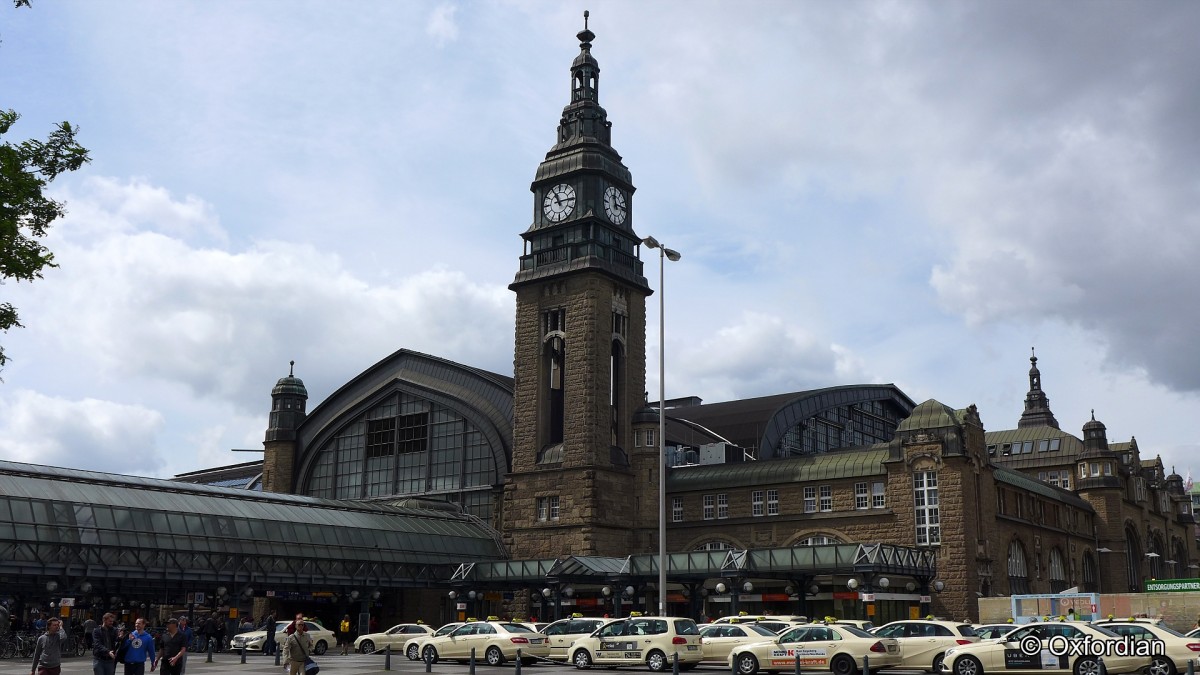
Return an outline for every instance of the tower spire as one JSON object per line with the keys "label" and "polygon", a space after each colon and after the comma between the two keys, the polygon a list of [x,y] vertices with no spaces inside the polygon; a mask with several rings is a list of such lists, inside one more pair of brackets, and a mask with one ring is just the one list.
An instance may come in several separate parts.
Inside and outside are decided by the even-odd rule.
{"label": "tower spire", "polygon": [[1029,371],[1029,390],[1025,399],[1025,407],[1018,423],[1018,428],[1041,427],[1045,426],[1058,429],[1059,425],[1050,409],[1048,399],[1041,387],[1041,375],[1037,365],[1036,349],[1031,348],[1031,367]]}

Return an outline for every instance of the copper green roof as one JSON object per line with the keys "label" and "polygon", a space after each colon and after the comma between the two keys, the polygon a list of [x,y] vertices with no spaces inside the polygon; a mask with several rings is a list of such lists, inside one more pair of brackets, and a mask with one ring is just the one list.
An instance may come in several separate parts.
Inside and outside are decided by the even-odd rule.
{"label": "copper green roof", "polygon": [[994,472],[994,477],[996,481],[1010,485],[1024,491],[1031,492],[1061,503],[1080,508],[1088,512],[1095,512],[1090,503],[1077,496],[1074,492],[1053,486],[1033,478],[1021,472],[1002,467],[995,467]]}
{"label": "copper green roof", "polygon": [[1056,438],[1063,439],[1064,449],[1074,446],[1082,450],[1082,441],[1071,433],[1053,427],[1041,426],[995,431],[985,433],[985,442],[989,445],[1038,440]]}
{"label": "copper green roof", "polygon": [[908,431],[916,431],[924,429],[933,429],[957,426],[961,425],[961,415],[956,411],[948,406],[933,399],[929,399],[914,408],[910,416],[901,422],[897,429],[897,433]]}
{"label": "copper green roof", "polygon": [[889,457],[886,444],[867,447],[832,451],[813,455],[776,460],[679,467],[673,468],[667,478],[669,491],[682,491],[764,484],[829,480],[859,477],[885,475],[886,470],[882,462]]}

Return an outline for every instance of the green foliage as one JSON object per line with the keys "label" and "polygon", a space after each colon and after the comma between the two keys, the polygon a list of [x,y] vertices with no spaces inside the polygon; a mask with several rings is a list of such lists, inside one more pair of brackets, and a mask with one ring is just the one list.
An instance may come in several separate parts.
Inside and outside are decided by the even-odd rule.
{"label": "green foliage", "polygon": [[[45,196],[42,191],[52,180],[64,172],[76,170],[89,160],[88,151],[75,141],[77,129],[65,121],[57,126],[46,141],[28,140],[15,144],[6,141],[0,144],[0,284],[7,280],[30,281],[42,277],[42,269],[54,266],[53,255],[38,239],[44,237],[50,224],[65,214],[64,205]],[[0,332],[20,325],[16,309],[9,303],[0,303]],[[20,117],[15,111],[0,111],[0,140]],[[7,358],[0,346],[0,367],[6,363]]]}

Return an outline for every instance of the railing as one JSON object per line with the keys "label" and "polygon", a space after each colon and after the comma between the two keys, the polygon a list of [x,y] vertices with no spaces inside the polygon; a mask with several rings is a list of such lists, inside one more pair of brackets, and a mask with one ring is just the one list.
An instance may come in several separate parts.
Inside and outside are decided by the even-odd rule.
{"label": "railing", "polygon": [[573,243],[535,252],[521,257],[521,270],[530,270],[571,260],[592,257],[608,261],[620,267],[628,268],[639,275],[643,274],[643,261],[633,255],[612,247],[596,243]]}

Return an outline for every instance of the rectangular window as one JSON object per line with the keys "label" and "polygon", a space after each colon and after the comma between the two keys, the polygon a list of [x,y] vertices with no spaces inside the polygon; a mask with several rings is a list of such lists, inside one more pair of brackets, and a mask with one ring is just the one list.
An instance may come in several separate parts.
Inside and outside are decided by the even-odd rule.
{"label": "rectangular window", "polygon": [[935,471],[915,472],[913,479],[916,528],[916,545],[921,546],[940,546],[940,515],[938,495],[937,476]]}
{"label": "rectangular window", "polygon": [[869,508],[869,502],[868,483],[864,482],[855,483],[855,506],[856,510],[863,510]]}
{"label": "rectangular window", "polygon": [[765,512],[764,505],[764,491],[760,490],[756,490],[752,492],[752,516],[758,517],[763,516]]}
{"label": "rectangular window", "polygon": [[715,499],[714,495],[703,495],[703,520],[712,520],[715,516]]}
{"label": "rectangular window", "polygon": [[548,497],[539,497],[537,500],[537,519],[540,521],[555,521],[559,520],[560,513],[559,496],[550,496]]}
{"label": "rectangular window", "polygon": [[885,484],[884,482],[876,482],[872,484],[872,508],[886,508]]}
{"label": "rectangular window", "polygon": [[1043,439],[1038,442],[1038,452],[1047,452],[1049,445],[1049,439]]}
{"label": "rectangular window", "polygon": [[646,430],[646,438],[645,447],[652,448],[657,446],[655,438],[656,434],[655,430]]}
{"label": "rectangular window", "polygon": [[684,520],[683,505],[683,497],[672,497],[672,518],[673,522],[681,522]]}
{"label": "rectangular window", "polygon": [[1053,486],[1059,486],[1059,471],[1051,471],[1048,475],[1048,482]]}
{"label": "rectangular window", "polygon": [[1044,471],[1040,471],[1042,472],[1038,472],[1038,480],[1042,482],[1048,482],[1049,478],[1049,474]]}
{"label": "rectangular window", "polygon": [[1060,439],[1056,438],[1054,439],[1050,439],[1049,444],[1049,451],[1053,452],[1060,450]]}
{"label": "rectangular window", "polygon": [[1061,472],[1061,487],[1065,489],[1071,489],[1070,480],[1070,472],[1066,470]]}
{"label": "rectangular window", "polygon": [[817,511],[816,491],[816,487],[804,487],[804,513],[813,513]]}
{"label": "rectangular window", "polygon": [[728,494],[722,493],[717,495],[717,519],[724,519],[728,518]]}
{"label": "rectangular window", "polygon": [[639,431],[635,431],[633,435],[635,443],[635,447],[642,447],[642,435]]}
{"label": "rectangular window", "polygon": [[828,512],[832,511],[832,489],[830,485],[820,486],[820,510],[823,512]]}
{"label": "rectangular window", "polygon": [[767,514],[770,516],[775,515],[779,515],[779,499],[778,490],[772,490],[767,490]]}

